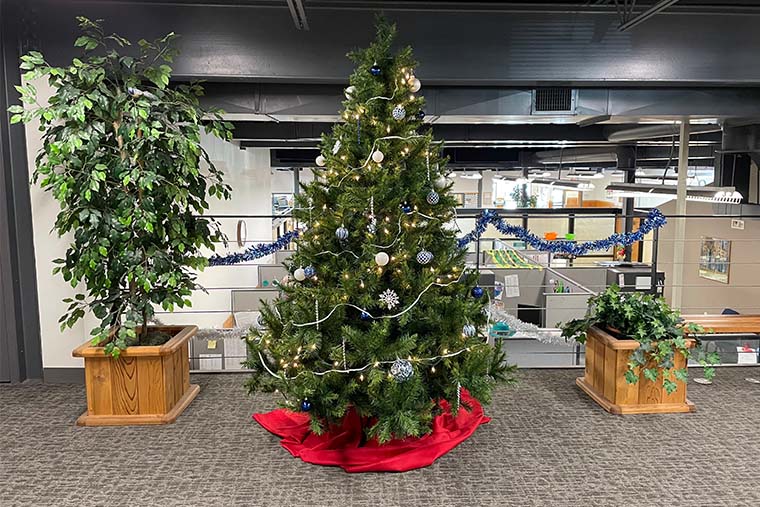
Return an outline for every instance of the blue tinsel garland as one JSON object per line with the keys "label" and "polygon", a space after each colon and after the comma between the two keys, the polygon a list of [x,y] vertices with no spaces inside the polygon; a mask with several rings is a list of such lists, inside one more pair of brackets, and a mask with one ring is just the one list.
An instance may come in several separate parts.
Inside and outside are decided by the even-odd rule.
{"label": "blue tinsel garland", "polygon": [[557,240],[549,241],[541,238],[522,227],[505,223],[495,210],[486,210],[479,215],[474,230],[458,240],[459,247],[463,248],[471,242],[480,238],[489,224],[494,225],[498,231],[507,236],[513,237],[523,241],[537,251],[559,253],[577,256],[584,255],[592,251],[599,251],[606,250],[616,245],[627,246],[644,239],[645,235],[653,230],[666,225],[666,217],[657,209],[652,209],[645,219],[641,221],[639,229],[629,233],[615,233],[607,238],[579,243],[571,240]]}
{"label": "blue tinsel garland", "polygon": [[224,256],[214,255],[209,258],[209,266],[227,265],[231,265],[254,260],[264,257],[286,248],[288,244],[299,236],[299,231],[295,230],[285,234],[273,243],[254,245],[239,253],[235,253]]}
{"label": "blue tinsel garland", "polygon": [[[577,256],[584,255],[592,251],[601,251],[606,250],[616,245],[627,246],[644,239],[646,234],[666,224],[666,217],[657,209],[652,209],[646,218],[642,220],[639,229],[630,233],[615,233],[607,238],[579,243],[574,241],[566,240],[557,240],[549,241],[541,238],[522,227],[505,223],[496,210],[486,210],[478,216],[475,229],[458,240],[458,246],[463,249],[471,242],[480,238],[489,224],[494,225],[498,231],[507,236],[517,238],[538,251],[558,253]],[[209,266],[224,265],[230,265],[248,261],[252,261],[286,248],[288,244],[299,236],[299,231],[295,230],[287,233],[273,243],[254,245],[240,253],[236,253],[225,256],[215,255],[209,258]]]}

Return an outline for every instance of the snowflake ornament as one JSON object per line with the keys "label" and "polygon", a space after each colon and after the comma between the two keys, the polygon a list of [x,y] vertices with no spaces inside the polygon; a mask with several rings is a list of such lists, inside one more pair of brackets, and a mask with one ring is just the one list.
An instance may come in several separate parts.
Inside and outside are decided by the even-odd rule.
{"label": "snowflake ornament", "polygon": [[380,295],[379,299],[382,304],[386,306],[389,311],[398,305],[400,300],[397,294],[391,289],[387,289]]}

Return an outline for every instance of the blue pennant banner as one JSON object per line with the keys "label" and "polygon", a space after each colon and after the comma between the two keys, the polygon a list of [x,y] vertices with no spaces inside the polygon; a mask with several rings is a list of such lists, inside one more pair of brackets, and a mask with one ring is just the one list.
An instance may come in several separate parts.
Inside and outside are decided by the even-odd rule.
{"label": "blue pennant banner", "polygon": [[[493,225],[497,230],[503,234],[523,241],[537,251],[559,253],[576,256],[581,256],[593,251],[604,251],[617,245],[628,246],[643,239],[646,234],[667,224],[665,216],[657,209],[652,209],[641,222],[638,230],[628,233],[616,233],[604,239],[582,242],[578,242],[567,240],[546,240],[539,237],[522,227],[505,223],[496,210],[486,210],[478,216],[475,229],[458,240],[459,247],[464,248],[470,243],[480,238],[489,225]],[[209,266],[232,265],[258,259],[284,249],[299,236],[299,230],[286,233],[275,242],[255,245],[242,252],[223,256],[215,255],[209,258]]]}
{"label": "blue pennant banner", "polygon": [[581,256],[593,251],[604,251],[616,245],[627,246],[644,239],[646,234],[665,225],[667,218],[656,208],[651,210],[641,222],[638,230],[627,233],[615,233],[607,238],[584,242],[579,242],[567,240],[544,240],[523,227],[505,223],[495,210],[486,210],[479,215],[474,230],[458,240],[458,244],[462,248],[466,247],[469,243],[480,238],[490,223],[503,234],[523,241],[534,249],[543,252],[559,253],[576,256]]}
{"label": "blue pennant banner", "polygon": [[291,242],[299,236],[299,231],[295,230],[285,234],[274,242],[254,245],[241,252],[232,254],[225,256],[214,255],[209,258],[209,266],[232,265],[255,260],[285,249]]}

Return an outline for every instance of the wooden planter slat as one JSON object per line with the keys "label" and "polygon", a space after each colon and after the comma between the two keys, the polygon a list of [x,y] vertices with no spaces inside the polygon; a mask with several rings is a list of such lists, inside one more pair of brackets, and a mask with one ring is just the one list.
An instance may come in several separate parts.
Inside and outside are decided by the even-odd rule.
{"label": "wooden planter slat", "polygon": [[[686,397],[686,383],[673,379],[677,385],[677,390],[670,394],[664,389],[662,374],[658,375],[657,381],[653,382],[641,375],[637,384],[629,384],[625,379],[625,373],[628,368],[628,359],[631,352],[639,347],[639,342],[632,340],[619,340],[599,328],[593,327],[587,332],[585,376],[576,380],[577,385],[608,412],[616,414],[689,412],[694,411],[695,407]],[[686,367],[686,358],[678,351],[674,358],[674,368],[678,369]],[[694,345],[694,340],[687,340],[689,348]],[[657,367],[650,363],[648,367]]]}
{"label": "wooden planter slat", "polygon": [[89,426],[114,425],[166,424],[174,421],[198,394],[200,387],[189,383],[188,341],[197,331],[197,326],[164,326],[157,329],[174,335],[169,341],[160,346],[129,347],[116,359],[106,356],[102,347],[92,347],[88,341],[73,351],[74,357],[84,357],[87,400],[87,411],[78,418],[77,424]]}

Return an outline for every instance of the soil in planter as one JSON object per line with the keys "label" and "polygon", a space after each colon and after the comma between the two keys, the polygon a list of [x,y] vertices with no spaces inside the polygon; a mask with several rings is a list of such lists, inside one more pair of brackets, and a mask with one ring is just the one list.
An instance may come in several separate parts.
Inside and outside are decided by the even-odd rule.
{"label": "soil in planter", "polygon": [[147,334],[143,334],[139,335],[138,340],[137,346],[159,346],[164,344],[169,341],[173,336],[163,331],[153,330],[149,330]]}

